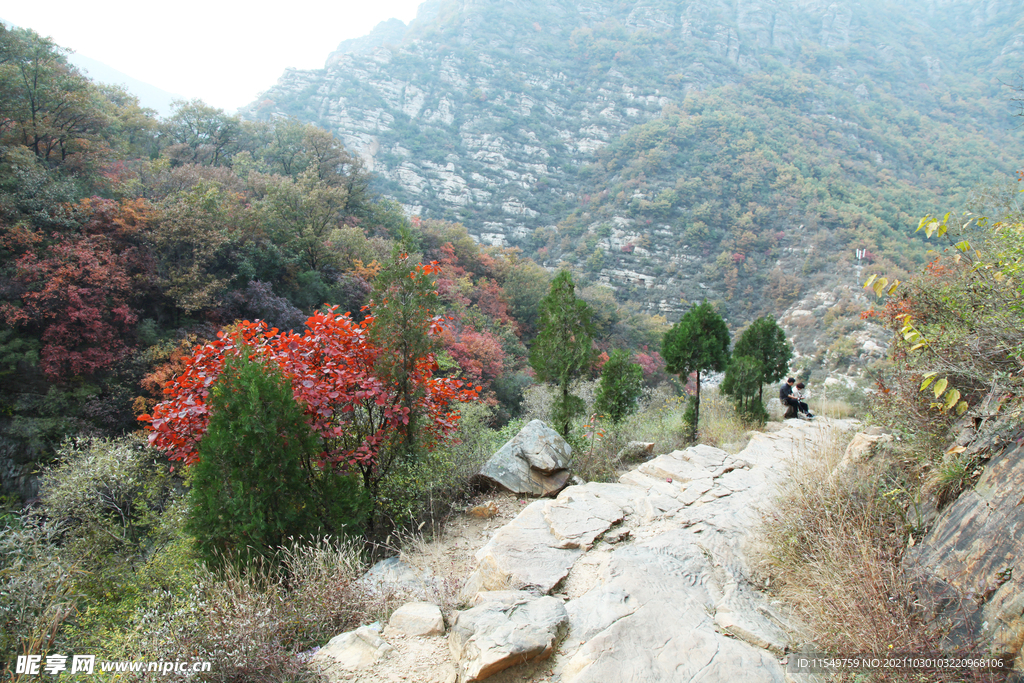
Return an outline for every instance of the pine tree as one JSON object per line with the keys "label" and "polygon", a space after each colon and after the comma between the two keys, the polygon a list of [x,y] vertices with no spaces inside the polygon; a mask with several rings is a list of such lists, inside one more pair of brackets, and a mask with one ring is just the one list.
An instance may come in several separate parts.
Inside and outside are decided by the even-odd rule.
{"label": "pine tree", "polygon": [[192,469],[192,515],[187,529],[195,537],[200,556],[215,567],[229,557],[243,565],[255,554],[269,555],[289,538],[313,534],[321,529],[315,491],[310,487],[311,460],[319,450],[319,439],[308,425],[288,383],[278,370],[249,359],[244,346],[240,355],[229,357],[223,373],[211,389],[209,428],[199,446],[199,461]]}
{"label": "pine tree", "polygon": [[558,386],[560,392],[554,404],[552,419],[558,430],[564,437],[568,437],[572,420],[586,410],[583,400],[571,393],[571,383],[590,367],[595,356],[593,345],[595,331],[590,306],[575,297],[575,286],[570,271],[562,271],[552,282],[548,295],[541,301],[538,325],[539,333],[530,350],[529,361],[540,381],[550,381]]}
{"label": "pine tree", "polygon": [[630,356],[627,352],[617,349],[612,351],[602,370],[595,407],[600,412],[607,415],[613,424],[618,424],[626,417],[636,411],[639,399],[643,390],[643,373],[640,365],[629,361]]}
{"label": "pine tree", "polygon": [[769,315],[754,321],[740,336],[733,349],[732,357],[748,357],[754,359],[760,365],[757,376],[758,388],[758,401],[763,404],[763,384],[780,381],[786,375],[789,364],[792,359],[792,348],[786,339],[784,331],[780,328],[773,317]]}
{"label": "pine tree", "polygon": [[724,320],[706,300],[702,304],[693,307],[665,334],[662,346],[662,355],[666,361],[666,370],[679,375],[684,383],[691,373],[696,373],[696,393],[691,399],[685,415],[690,431],[689,439],[696,440],[700,403],[700,373],[708,370],[721,371],[725,369],[729,356],[730,335]]}

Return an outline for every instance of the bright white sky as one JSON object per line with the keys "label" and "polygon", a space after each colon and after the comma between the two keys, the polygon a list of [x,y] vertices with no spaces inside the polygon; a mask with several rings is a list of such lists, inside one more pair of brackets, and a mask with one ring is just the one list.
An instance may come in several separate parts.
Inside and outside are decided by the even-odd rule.
{"label": "bright white sky", "polygon": [[0,5],[0,18],[20,27],[30,28],[62,45],[140,80],[189,99],[197,98],[229,112],[254,100],[257,94],[273,85],[286,67],[322,68],[327,57],[342,40],[363,36],[380,22],[395,17],[409,24],[422,0],[287,0],[273,5],[222,0],[176,0],[168,4],[123,0],[39,0]]}

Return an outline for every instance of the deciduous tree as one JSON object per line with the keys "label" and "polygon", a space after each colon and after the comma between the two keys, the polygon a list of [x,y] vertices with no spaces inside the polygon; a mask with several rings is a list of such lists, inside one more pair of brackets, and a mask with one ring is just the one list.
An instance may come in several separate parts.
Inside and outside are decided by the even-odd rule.
{"label": "deciduous tree", "polygon": [[[429,450],[458,426],[458,403],[477,399],[477,390],[455,379],[433,376],[437,366],[431,353],[421,356],[399,356],[372,343],[366,329],[354,323],[348,314],[338,315],[334,308],[310,316],[305,333],[281,333],[263,323],[241,322],[229,333],[221,333],[218,340],[199,348],[183,361],[184,371],[164,387],[166,400],[156,405],[151,414],[139,416],[151,428],[150,441],[173,458],[192,465],[200,459],[199,447],[208,429],[210,388],[222,371],[226,357],[242,344],[252,349],[251,357],[278,366],[288,380],[310,426],[323,440],[318,466],[339,469],[357,468],[367,489],[374,497],[398,454],[405,453],[411,439],[419,449]],[[441,333],[439,321],[430,321],[426,332],[431,338]],[[412,416],[417,416],[417,434],[408,434]],[[375,312],[387,307],[383,302]]]}

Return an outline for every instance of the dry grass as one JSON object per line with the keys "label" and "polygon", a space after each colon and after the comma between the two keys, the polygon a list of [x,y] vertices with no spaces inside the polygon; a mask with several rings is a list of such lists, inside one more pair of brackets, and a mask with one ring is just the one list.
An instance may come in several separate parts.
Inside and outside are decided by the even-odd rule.
{"label": "dry grass", "polygon": [[369,592],[356,581],[365,570],[360,543],[344,539],[324,538],[298,543],[282,548],[271,562],[257,556],[240,570],[230,561],[217,574],[200,567],[191,593],[144,619],[133,649],[140,659],[201,660],[212,662],[211,672],[201,675],[200,680],[226,682],[319,681],[318,675],[305,667],[301,652],[377,616],[388,597]]}
{"label": "dry grass", "polygon": [[809,448],[810,452],[794,464],[790,486],[776,499],[773,510],[766,516],[763,531],[766,558],[776,591],[803,617],[820,646],[831,652],[922,652],[935,647],[935,635],[925,630],[913,608],[914,587],[899,565],[909,530],[891,495],[892,476],[881,464],[868,471],[856,467],[836,469],[849,438],[833,432]]}
{"label": "dry grass", "polygon": [[698,431],[698,442],[732,451],[738,451],[745,445],[748,439],[745,435],[752,428],[740,419],[731,401],[719,392],[718,388],[704,389],[701,395],[700,417]]}

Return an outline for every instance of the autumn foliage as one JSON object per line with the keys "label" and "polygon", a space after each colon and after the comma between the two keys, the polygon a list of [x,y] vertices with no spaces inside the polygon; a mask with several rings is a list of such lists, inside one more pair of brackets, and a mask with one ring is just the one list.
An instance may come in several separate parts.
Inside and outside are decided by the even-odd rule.
{"label": "autumn foliage", "polygon": [[[198,459],[198,446],[208,428],[210,388],[223,371],[226,358],[244,346],[250,349],[250,357],[278,366],[291,383],[292,389],[312,428],[324,441],[319,466],[356,466],[365,473],[372,470],[377,454],[402,433],[409,420],[410,407],[402,404],[396,387],[381,380],[374,368],[383,350],[369,341],[366,328],[374,322],[372,316],[357,325],[347,313],[338,315],[336,306],[308,317],[304,334],[284,333],[261,322],[243,321],[184,360],[184,371],[163,388],[167,399],[139,419],[149,424],[151,444],[169,453],[171,459],[193,465]],[[421,443],[433,444],[456,428],[459,418],[457,403],[476,399],[478,390],[452,378],[434,376],[437,366],[432,355],[417,358],[410,379],[420,390],[416,395]],[[429,333],[433,335],[441,334],[440,321],[433,322]]]}

